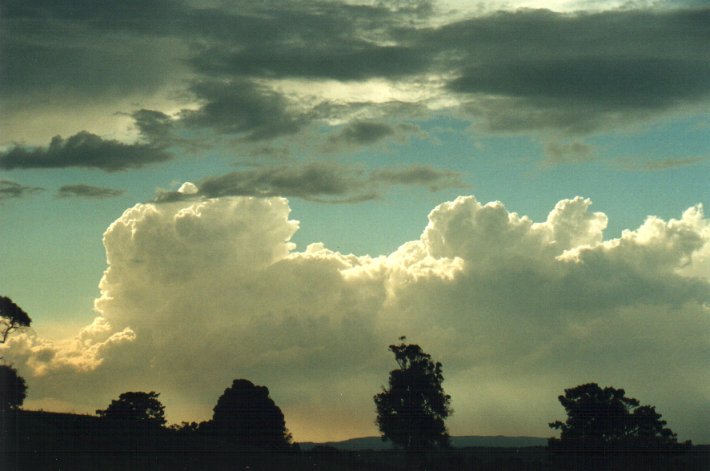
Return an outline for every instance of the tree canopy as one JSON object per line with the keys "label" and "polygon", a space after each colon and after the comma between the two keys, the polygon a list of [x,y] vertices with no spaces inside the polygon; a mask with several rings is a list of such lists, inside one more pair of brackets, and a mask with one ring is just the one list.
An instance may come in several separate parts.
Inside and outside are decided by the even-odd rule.
{"label": "tree canopy", "polygon": [[677,446],[676,434],[666,427],[666,423],[656,411],[654,406],[641,405],[637,399],[625,397],[625,390],[611,387],[602,388],[595,383],[589,383],[565,390],[565,394],[558,397],[568,416],[565,422],[557,421],[550,423],[550,428],[561,430],[560,439],[550,439],[550,448],[557,449],[598,451],[602,450],[659,449]]}
{"label": "tree canopy", "polygon": [[97,410],[96,413],[101,417],[111,420],[119,421],[126,425],[149,428],[152,427],[162,427],[166,422],[164,415],[165,408],[158,399],[160,393],[152,392],[127,392],[120,394],[118,400],[113,400],[105,410]]}
{"label": "tree canopy", "polygon": [[5,343],[10,333],[23,327],[28,327],[31,323],[31,319],[27,313],[9,298],[4,296],[0,296],[0,343]]}
{"label": "tree canopy", "polygon": [[214,412],[209,428],[213,433],[240,446],[274,450],[291,448],[291,436],[286,427],[285,419],[281,410],[269,396],[268,387],[255,385],[246,379],[235,379],[230,387],[226,388],[213,410]]}
{"label": "tree canopy", "polygon": [[24,379],[20,376],[14,368],[6,365],[0,365],[0,412],[18,409],[22,404],[26,396],[27,387]]}
{"label": "tree canopy", "polygon": [[449,437],[444,421],[453,412],[450,408],[450,396],[445,393],[442,386],[443,379],[442,364],[431,360],[431,356],[423,351],[418,344],[405,344],[406,337],[401,337],[400,345],[390,345],[389,350],[393,352],[399,368],[391,371],[389,377],[389,387],[373,397],[378,412],[376,422],[384,440],[390,440],[395,446],[409,450],[423,450],[432,448],[449,446]]}

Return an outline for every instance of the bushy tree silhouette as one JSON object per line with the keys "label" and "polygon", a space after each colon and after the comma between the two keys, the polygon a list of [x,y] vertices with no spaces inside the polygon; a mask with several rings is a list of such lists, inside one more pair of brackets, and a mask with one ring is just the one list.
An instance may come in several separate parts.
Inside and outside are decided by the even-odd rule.
{"label": "bushy tree silhouette", "polygon": [[589,383],[565,390],[565,395],[559,397],[560,402],[567,412],[566,422],[557,421],[550,423],[550,428],[561,430],[560,439],[552,438],[548,442],[551,449],[560,450],[598,451],[641,449],[662,449],[677,447],[676,433],[665,427],[666,423],[656,411],[655,407],[647,405],[641,406],[637,399],[625,397],[625,390],[611,387],[602,388],[595,383]]}
{"label": "bushy tree silhouette", "polygon": [[393,352],[399,368],[390,372],[388,388],[383,388],[382,392],[374,396],[377,412],[376,422],[384,440],[390,440],[395,446],[411,451],[419,451],[439,447],[449,447],[449,436],[443,421],[453,412],[450,408],[450,396],[445,394],[442,386],[443,376],[441,363],[432,361],[430,355],[422,351],[419,345],[404,343],[406,337],[400,337],[400,345],[390,345],[389,350]]}
{"label": "bushy tree silhouette", "polygon": [[31,319],[28,314],[8,297],[0,296],[0,344],[5,343],[10,333],[21,328],[30,326],[31,322]]}
{"label": "bushy tree silhouette", "polygon": [[0,413],[2,413],[19,408],[22,404],[26,396],[27,387],[24,379],[20,376],[14,368],[6,365],[0,365]]}
{"label": "bushy tree silhouette", "polygon": [[235,379],[230,387],[226,389],[214,408],[213,418],[208,427],[211,432],[240,446],[274,450],[284,450],[291,448],[291,436],[286,427],[284,416],[281,410],[269,396],[268,387],[255,385],[246,379]]}
{"label": "bushy tree silhouette", "polygon": [[127,392],[120,394],[118,400],[113,400],[106,410],[97,410],[96,412],[99,416],[112,421],[119,422],[125,426],[141,428],[147,428],[162,427],[166,422],[164,415],[165,408],[158,399],[160,393],[152,392]]}

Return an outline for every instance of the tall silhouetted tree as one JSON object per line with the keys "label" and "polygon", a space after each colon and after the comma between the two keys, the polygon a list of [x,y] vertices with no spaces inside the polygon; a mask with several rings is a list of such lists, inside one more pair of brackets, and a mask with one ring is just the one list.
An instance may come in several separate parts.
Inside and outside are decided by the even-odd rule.
{"label": "tall silhouetted tree", "polygon": [[20,407],[25,400],[27,387],[23,378],[19,376],[14,368],[6,365],[0,365],[0,414],[10,410],[14,410]]}
{"label": "tall silhouetted tree", "polygon": [[430,355],[426,353],[416,344],[405,344],[406,337],[400,337],[400,345],[390,345],[389,350],[393,352],[399,368],[390,372],[388,388],[383,388],[382,392],[374,396],[377,412],[376,423],[381,431],[383,440],[390,440],[396,446],[409,451],[419,451],[439,447],[449,447],[449,437],[444,421],[453,412],[450,408],[450,396],[445,394],[442,386],[443,376],[441,363],[432,361]]}
{"label": "tall silhouetted tree", "polygon": [[560,439],[553,438],[549,440],[549,448],[561,450],[597,451],[639,449],[661,449],[677,447],[676,433],[665,427],[666,423],[656,411],[655,407],[647,405],[641,406],[637,399],[625,397],[625,390],[611,387],[602,388],[595,383],[589,383],[565,390],[565,396],[558,397],[567,414],[566,422],[557,421],[550,423],[550,428],[561,430]]}
{"label": "tall silhouetted tree", "polygon": [[10,333],[24,327],[28,327],[31,323],[31,319],[28,314],[8,297],[0,296],[0,344],[5,343]]}
{"label": "tall silhouetted tree", "polygon": [[163,426],[166,422],[164,415],[165,408],[158,399],[160,393],[152,392],[126,392],[121,394],[117,400],[113,400],[105,410],[97,410],[96,412],[100,417],[120,423],[121,425],[136,428],[158,428]]}
{"label": "tall silhouetted tree", "polygon": [[272,450],[287,449],[291,448],[291,436],[286,427],[284,416],[281,410],[269,396],[269,389],[264,386],[258,386],[245,379],[235,379],[230,387],[225,390],[214,408],[213,418],[208,428],[213,433],[240,446],[252,447]]}

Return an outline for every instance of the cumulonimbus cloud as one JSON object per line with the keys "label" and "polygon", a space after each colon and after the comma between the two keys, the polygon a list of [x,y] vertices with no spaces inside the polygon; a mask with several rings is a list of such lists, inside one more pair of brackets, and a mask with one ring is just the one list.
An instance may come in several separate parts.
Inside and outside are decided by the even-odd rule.
{"label": "cumulonimbus cloud", "polygon": [[[244,377],[268,386],[297,439],[375,434],[372,397],[386,381],[387,372],[395,366],[386,347],[404,333],[444,364],[445,388],[453,397],[452,433],[496,433],[548,435],[547,423],[564,414],[555,400],[564,388],[590,381],[614,385],[656,406],[682,438],[708,440],[710,431],[697,412],[707,407],[710,390],[704,378],[710,321],[710,225],[700,206],[688,208],[678,219],[649,218],[637,229],[624,231],[619,239],[604,239],[607,216],[590,210],[591,201],[579,197],[558,202],[545,221],[537,222],[508,210],[501,202],[481,203],[472,197],[461,197],[433,208],[420,238],[405,243],[393,253],[373,257],[341,254],[315,243],[299,251],[290,241],[298,227],[284,198],[222,197],[203,200],[139,204],[125,211],[104,233],[108,267],[100,283],[96,320],[72,340],[52,342],[27,335],[14,336],[4,353],[28,377],[31,404],[62,403],[84,411],[98,408],[123,391],[137,388],[160,391],[172,421],[205,419],[222,390],[233,378]],[[182,191],[196,192],[189,184]]]}

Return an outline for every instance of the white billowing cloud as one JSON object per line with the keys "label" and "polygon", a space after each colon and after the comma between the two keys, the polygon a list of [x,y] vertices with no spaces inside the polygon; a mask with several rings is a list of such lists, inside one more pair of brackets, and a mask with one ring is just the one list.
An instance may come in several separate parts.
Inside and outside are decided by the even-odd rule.
{"label": "white billowing cloud", "polygon": [[316,243],[299,252],[289,240],[298,228],[285,199],[230,197],[136,206],[126,211],[104,234],[108,266],[100,285],[101,297],[96,301],[97,319],[73,340],[57,344],[25,335],[16,337],[10,351],[29,379],[31,404],[71,404],[87,410],[102,407],[124,390],[159,390],[171,421],[207,419],[219,395],[237,376],[267,385],[297,439],[335,439],[375,433],[373,397],[395,365],[386,347],[404,333],[444,364],[446,390],[452,395],[455,412],[449,423],[453,434],[549,434],[547,423],[563,416],[556,398],[564,388],[591,381],[623,388],[643,402],[654,404],[682,438],[710,441],[710,430],[697,413],[710,405],[707,362],[710,345],[710,225],[700,206],[691,208],[675,221],[649,217],[641,227],[612,240],[603,240],[606,215],[590,211],[591,201],[579,197],[558,203],[543,223],[507,210],[501,202],[482,204],[470,196],[436,206],[420,239],[407,242],[390,255],[374,257],[341,254]]}
{"label": "white billowing cloud", "polygon": [[189,195],[197,194],[199,190],[197,186],[193,183],[189,182],[186,182],[182,184],[178,190],[178,193]]}

